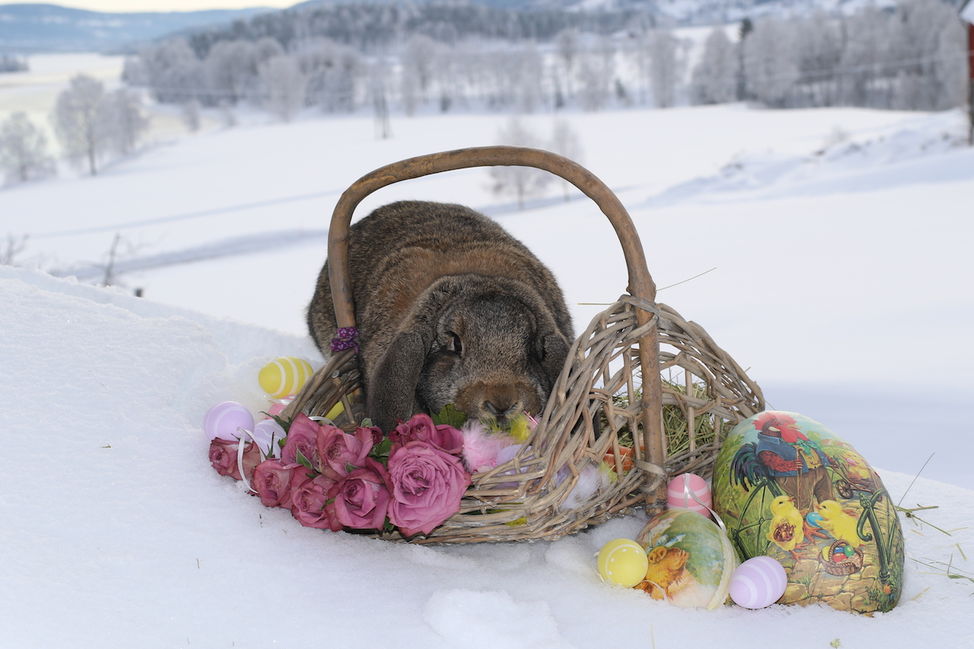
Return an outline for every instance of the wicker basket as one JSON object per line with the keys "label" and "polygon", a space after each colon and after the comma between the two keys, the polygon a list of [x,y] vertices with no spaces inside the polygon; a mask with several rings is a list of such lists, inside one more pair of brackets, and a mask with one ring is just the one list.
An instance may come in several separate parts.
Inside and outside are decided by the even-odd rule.
{"label": "wicker basket", "polygon": [[[339,199],[330,224],[328,250],[331,287],[338,327],[355,327],[348,268],[348,229],[354,209],[368,194],[393,183],[445,171],[481,166],[509,165],[539,168],[566,179],[594,201],[611,223],[620,241],[629,272],[628,292],[595,318],[574,343],[537,426],[527,443],[509,463],[475,474],[458,513],[417,543],[458,543],[558,538],[640,505],[656,511],[665,507],[666,478],[689,470],[708,477],[723,437],[734,424],[764,409],[762,391],[727,353],[720,349],[698,324],[684,320],[676,311],[655,301],[656,292],[634,224],[616,196],[596,176],[572,161],[546,151],[513,147],[485,147],[451,151],[408,159],[378,169],[356,181]],[[342,400],[350,427],[363,416],[359,369],[353,350],[334,353],[284,412],[285,417],[301,412],[321,416]],[[610,462],[619,478],[581,504],[562,506],[586,466]],[[683,429],[664,434],[664,417],[675,415]],[[382,538],[401,539],[396,532]],[[642,367],[655,368],[644,375]]]}

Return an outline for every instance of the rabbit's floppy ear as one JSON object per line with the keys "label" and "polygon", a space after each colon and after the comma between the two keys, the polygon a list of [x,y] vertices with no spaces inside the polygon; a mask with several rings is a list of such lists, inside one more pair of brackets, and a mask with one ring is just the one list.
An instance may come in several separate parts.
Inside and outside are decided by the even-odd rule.
{"label": "rabbit's floppy ear", "polygon": [[385,430],[392,430],[399,422],[408,420],[412,413],[416,399],[416,390],[425,359],[425,348],[421,336],[414,332],[402,332],[394,338],[369,381],[367,400],[367,410],[377,426]]}
{"label": "rabbit's floppy ear", "polygon": [[549,389],[553,387],[559,376],[565,364],[569,350],[569,346],[567,341],[564,336],[559,333],[552,333],[544,336],[542,346],[542,366],[546,375],[550,382]]}

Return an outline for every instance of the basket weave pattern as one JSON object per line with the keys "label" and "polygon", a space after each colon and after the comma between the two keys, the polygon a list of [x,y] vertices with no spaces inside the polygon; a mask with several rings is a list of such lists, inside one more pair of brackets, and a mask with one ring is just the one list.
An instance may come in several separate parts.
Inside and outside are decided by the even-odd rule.
{"label": "basket weave pattern", "polygon": [[[673,308],[655,302],[655,293],[635,231],[623,207],[598,179],[571,162],[550,153],[510,147],[487,147],[413,159],[372,172],[350,188],[353,199],[340,201],[331,227],[350,221],[351,211],[361,197],[386,184],[445,170],[487,164],[520,164],[546,169],[569,180],[597,202],[619,233],[630,270],[630,292],[595,317],[574,343],[534,433],[510,462],[475,474],[457,513],[418,544],[550,539],[569,534],[638,505],[658,510],[664,508],[666,478],[689,470],[708,477],[719,447],[729,428],[764,408],[761,390],[698,324],[684,320]],[[335,352],[283,414],[325,415],[340,400],[346,408],[340,424],[351,428],[363,417],[361,386],[354,350]],[[586,501],[564,506],[583,472],[604,463],[612,465],[615,478]],[[355,326],[346,303],[344,320],[339,306],[343,277],[331,277],[340,326]],[[341,260],[344,232],[330,232],[329,259]],[[644,385],[642,366],[647,358],[658,362],[658,371],[648,375]],[[631,447],[631,466],[624,461],[624,447]],[[438,156],[455,157],[439,165]],[[397,532],[383,537],[401,540]],[[668,426],[664,418],[678,423]]]}

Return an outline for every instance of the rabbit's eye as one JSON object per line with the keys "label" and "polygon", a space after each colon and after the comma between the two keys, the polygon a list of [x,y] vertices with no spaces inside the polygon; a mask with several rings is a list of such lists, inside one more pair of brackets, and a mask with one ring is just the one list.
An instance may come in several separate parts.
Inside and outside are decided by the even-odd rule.
{"label": "rabbit's eye", "polygon": [[457,334],[451,331],[448,331],[447,334],[448,339],[447,348],[451,351],[459,355],[462,351],[462,346],[460,338]]}

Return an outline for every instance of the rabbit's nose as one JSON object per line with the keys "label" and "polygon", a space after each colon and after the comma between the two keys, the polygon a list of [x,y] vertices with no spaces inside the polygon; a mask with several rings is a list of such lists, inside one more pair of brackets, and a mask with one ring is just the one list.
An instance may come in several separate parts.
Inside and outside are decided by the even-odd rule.
{"label": "rabbit's nose", "polygon": [[485,411],[498,420],[499,423],[505,423],[508,415],[513,414],[513,411],[517,409],[517,404],[509,401],[500,402],[496,404],[486,399],[483,403],[482,410]]}

